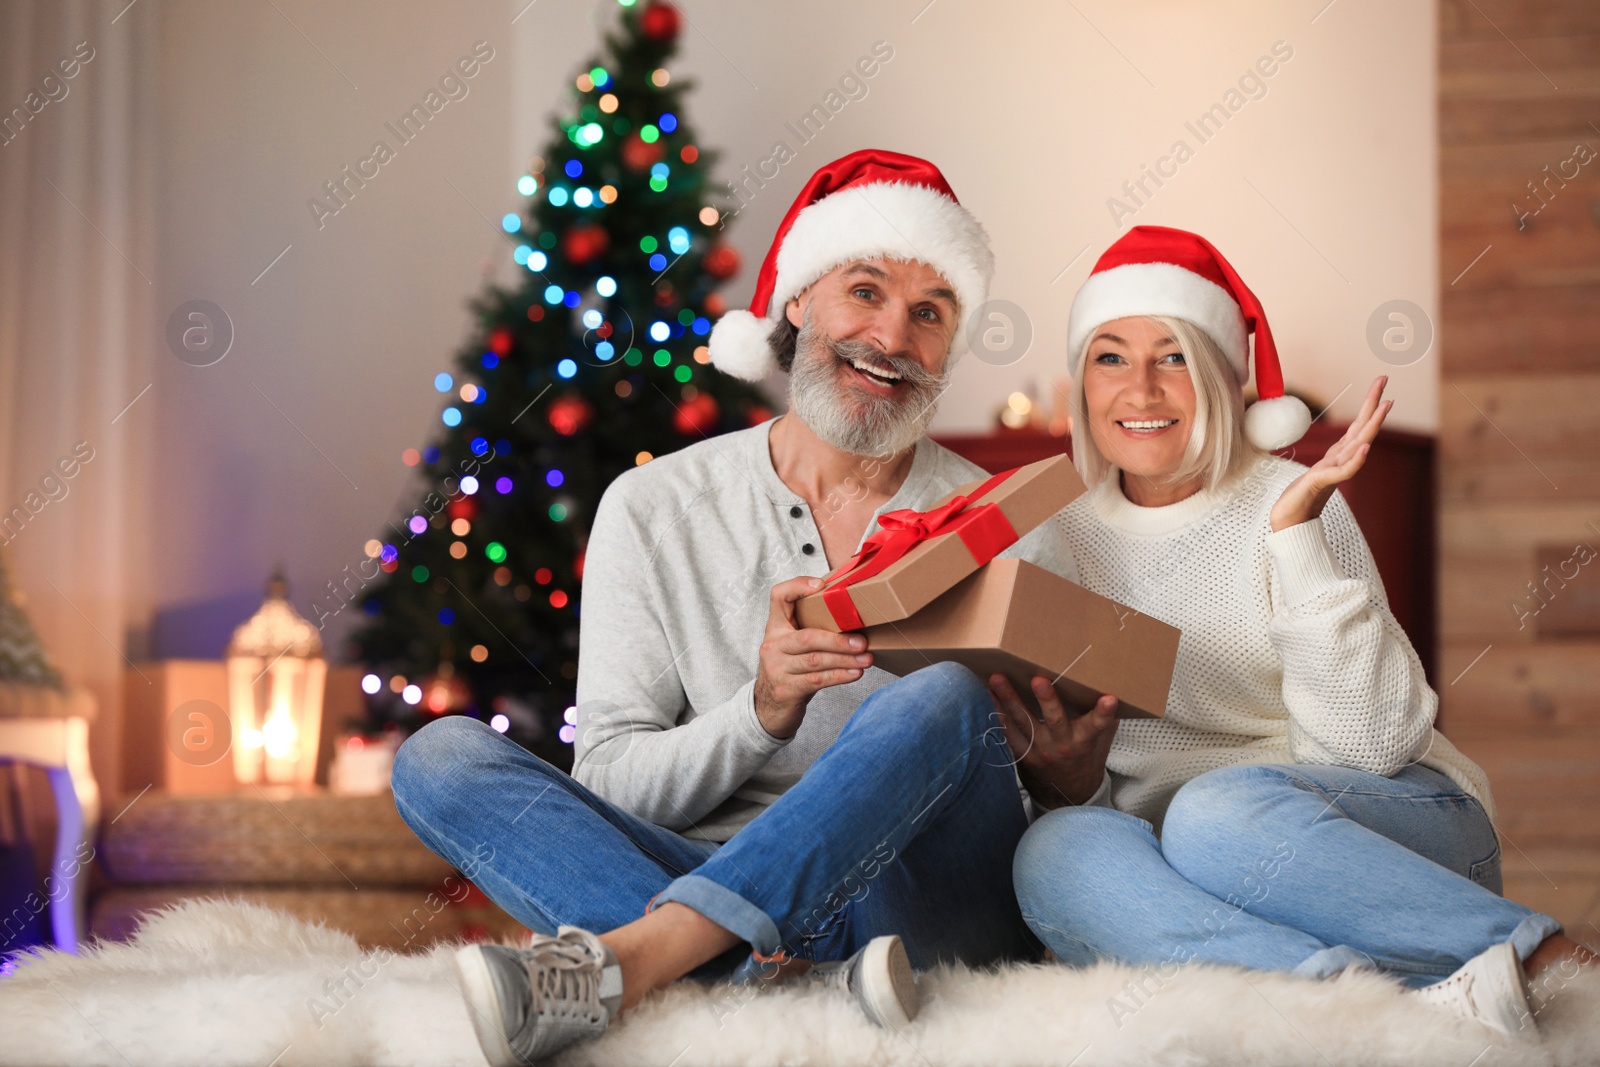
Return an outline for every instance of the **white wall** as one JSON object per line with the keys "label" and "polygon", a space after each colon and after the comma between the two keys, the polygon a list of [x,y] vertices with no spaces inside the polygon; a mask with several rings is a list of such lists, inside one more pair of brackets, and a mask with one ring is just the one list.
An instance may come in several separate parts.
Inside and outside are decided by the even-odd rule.
{"label": "white wall", "polygon": [[[1067,308],[1098,254],[1131,224],[1160,224],[1200,231],[1220,247],[1262,300],[1279,341],[1289,384],[1329,401],[1346,389],[1329,417],[1352,415],[1370,378],[1386,371],[1393,375],[1394,425],[1430,430],[1436,423],[1437,366],[1432,356],[1402,369],[1376,360],[1365,341],[1367,318],[1379,304],[1402,297],[1436,315],[1434,5],[1353,0],[1283,3],[1248,0],[1109,2],[914,0],[869,4],[824,0],[794,5],[704,0],[693,4],[682,66],[700,81],[694,119],[727,153],[727,176],[770,155],[775,138],[799,146],[782,125],[809,109],[874,41],[886,40],[896,52],[859,102],[851,102],[743,213],[733,234],[748,263],[758,263],[775,225],[811,169],[856,148],[879,146],[931,157],[993,236],[999,266],[992,293],[1026,309],[1036,335],[1024,360],[1002,369],[967,359],[935,428],[986,428],[1007,391],[1061,374]],[[1266,95],[1246,104],[1204,145],[1183,127],[1214,103],[1278,40],[1294,52],[1265,83]],[[1136,214],[1115,225],[1106,201],[1183,138],[1196,153]],[[563,14],[560,32],[534,46],[542,65],[562,67],[558,37],[579,33],[581,18]],[[747,297],[754,282],[748,270],[730,296]]]}
{"label": "white wall", "polygon": [[[416,492],[398,454],[435,436],[437,401],[427,383],[467,335],[466,299],[509,261],[490,220],[521,206],[511,182],[549,133],[548,116],[615,9],[613,0],[537,0],[495,0],[320,3],[226,4],[172,0],[127,18],[160,18],[163,63],[158,323],[181,301],[202,296],[228,309],[239,337],[223,362],[203,369],[178,363],[153,338],[161,475],[154,532],[159,650],[202,654],[253,606],[272,561],[283,560],[302,605]],[[1310,2],[1114,3],[811,0],[804,4],[683,0],[690,22],[675,73],[699,81],[687,110],[731,177],[785,139],[799,154],[745,210],[731,232],[748,265],[729,298],[746,299],[773,227],[812,168],[860,147],[880,146],[932,157],[993,235],[1000,266],[993,293],[1026,308],[1037,335],[1025,359],[1001,369],[968,358],[938,420],[943,429],[986,427],[1006,392],[1060,374],[1067,305],[1098,253],[1118,235],[1105,201],[1186,133],[1182,125],[1216,101],[1277,40],[1294,56],[1130,221],[1198,229],[1221,247],[1261,296],[1274,324],[1291,384],[1329,400],[1349,386],[1331,416],[1348,415],[1370,376],[1392,370],[1396,426],[1435,425],[1435,360],[1391,369],[1371,355],[1363,334],[1372,309],[1399,297],[1435,312],[1434,15],[1432,3]],[[320,231],[305,204],[481,38],[497,52],[470,88]],[[815,104],[880,39],[895,55],[811,144],[801,147],[783,127]]]}

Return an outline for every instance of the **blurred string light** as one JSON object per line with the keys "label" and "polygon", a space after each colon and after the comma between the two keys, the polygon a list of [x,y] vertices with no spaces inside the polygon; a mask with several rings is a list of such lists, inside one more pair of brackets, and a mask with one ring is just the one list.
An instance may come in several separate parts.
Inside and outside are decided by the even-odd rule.
{"label": "blurred string light", "polygon": [[507,213],[502,220],[502,226],[505,232],[510,233],[515,233],[521,230],[521,221],[519,216],[514,213]]}
{"label": "blurred string light", "polygon": [[614,296],[617,291],[617,283],[615,279],[610,276],[601,276],[596,283],[596,291],[600,296],[608,298]]}
{"label": "blurred string light", "polygon": [[548,263],[548,258],[543,252],[537,251],[532,251],[529,255],[526,264],[531,271],[539,272],[544,270]]}
{"label": "blurred string light", "polygon": [[525,174],[518,179],[516,187],[520,194],[526,196],[532,196],[538,190],[538,182],[533,176]]}
{"label": "blurred string light", "polygon": [[449,373],[441,372],[435,376],[434,382],[434,386],[437,391],[441,393],[446,393],[450,392],[453,386],[453,378]]}
{"label": "blurred string light", "polygon": [[603,323],[603,316],[599,310],[591,308],[584,313],[582,320],[585,327],[589,329],[596,329]]}
{"label": "blurred string light", "polygon": [[595,199],[593,192],[588,187],[581,187],[574,191],[572,203],[579,208],[588,208],[594,203]]}
{"label": "blurred string light", "polygon": [[554,186],[549,191],[547,195],[548,201],[552,206],[559,207],[565,206],[569,199],[569,193],[564,187],[558,186]]}

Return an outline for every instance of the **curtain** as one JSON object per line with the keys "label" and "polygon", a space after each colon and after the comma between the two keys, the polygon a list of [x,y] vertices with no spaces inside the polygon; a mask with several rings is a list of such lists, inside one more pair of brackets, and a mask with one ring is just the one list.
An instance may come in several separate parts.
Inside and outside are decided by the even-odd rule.
{"label": "curtain", "polygon": [[68,683],[89,687],[101,708],[90,742],[96,774],[109,797],[118,794],[121,692],[129,662],[143,654],[139,634],[149,616],[150,593],[143,576],[149,513],[159,505],[160,486],[151,479],[150,446],[158,407],[145,389],[163,352],[153,301],[157,253],[154,228],[157,5],[151,0],[8,0],[0,9],[0,535],[29,613]]}

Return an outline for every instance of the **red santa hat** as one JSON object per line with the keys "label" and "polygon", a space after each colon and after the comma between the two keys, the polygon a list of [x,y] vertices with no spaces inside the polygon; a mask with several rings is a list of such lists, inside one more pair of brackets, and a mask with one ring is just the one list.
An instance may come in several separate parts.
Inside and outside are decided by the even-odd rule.
{"label": "red santa hat", "polygon": [[1241,387],[1249,380],[1250,333],[1254,334],[1255,379],[1259,398],[1245,413],[1245,436],[1258,447],[1271,452],[1297,442],[1309,427],[1312,418],[1303,401],[1285,394],[1278,354],[1261,303],[1217,249],[1201,236],[1182,230],[1156,226],[1135,226],[1106,250],[1075,297],[1068,322],[1069,351],[1076,360],[1096,327],[1123,317],[1160,315],[1185,319],[1205,331],[1224,352]]}
{"label": "red santa hat", "polygon": [[779,367],[767,340],[790,301],[835,267],[854,260],[884,258],[927,263],[956,291],[960,320],[947,362],[953,363],[963,349],[969,319],[986,300],[994,265],[986,231],[958,201],[937,167],[924,159],[882,150],[861,150],[826,165],[811,177],[783,219],[760,271],[749,311],[729,311],[718,321],[710,336],[711,361],[720,371],[755,382]]}

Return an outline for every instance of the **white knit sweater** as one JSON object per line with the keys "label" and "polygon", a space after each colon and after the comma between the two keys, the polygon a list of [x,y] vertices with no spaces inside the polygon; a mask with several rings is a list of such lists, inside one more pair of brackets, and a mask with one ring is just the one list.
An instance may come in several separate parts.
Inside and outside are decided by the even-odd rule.
{"label": "white knit sweater", "polygon": [[1389,776],[1414,761],[1445,774],[1494,813],[1484,772],[1432,728],[1439,702],[1406,635],[1391,614],[1371,553],[1343,497],[1335,492],[1321,518],[1273,533],[1268,514],[1284,488],[1307,468],[1291,461],[1264,455],[1228,484],[1165,507],[1139,507],[1126,500],[1115,474],[1055,516],[1053,550],[1068,554],[1051,568],[1078,577],[1080,584],[1183,631],[1164,719],[1121,721],[1108,762],[1110,805],[1158,824],[1177,788],[1197,775],[1220,767],[1250,763],[1299,763],[1348,766]]}

